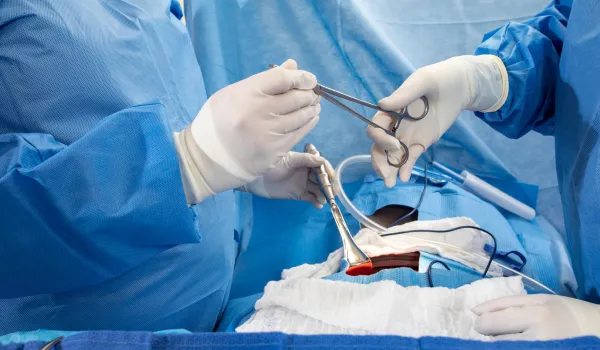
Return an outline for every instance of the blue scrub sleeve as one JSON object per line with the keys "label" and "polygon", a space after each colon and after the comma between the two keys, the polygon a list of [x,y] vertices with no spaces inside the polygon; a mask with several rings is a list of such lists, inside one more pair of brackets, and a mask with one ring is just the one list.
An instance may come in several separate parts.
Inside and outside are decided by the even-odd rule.
{"label": "blue scrub sleeve", "polygon": [[519,138],[531,130],[547,135],[554,134],[555,87],[559,74],[559,63],[568,20],[570,12],[570,3],[562,1],[555,1],[534,17],[521,23],[511,22],[485,35],[483,43],[476,50],[476,55],[491,54],[500,57],[507,68],[509,80],[509,94],[506,102],[501,109],[492,113],[475,112],[477,116],[483,119],[492,127],[506,136],[512,138]]}
{"label": "blue scrub sleeve", "polygon": [[0,135],[0,220],[1,224],[0,265],[0,281],[11,281],[0,288],[0,299],[69,290],[102,282],[118,275],[140,264],[174,245],[198,242],[199,238],[194,228],[193,214],[187,206],[181,182],[176,152],[169,132],[162,122],[166,118],[164,105],[158,103],[135,106],[116,113],[104,119],[78,140],[67,146],[58,142],[49,134],[6,133]]}

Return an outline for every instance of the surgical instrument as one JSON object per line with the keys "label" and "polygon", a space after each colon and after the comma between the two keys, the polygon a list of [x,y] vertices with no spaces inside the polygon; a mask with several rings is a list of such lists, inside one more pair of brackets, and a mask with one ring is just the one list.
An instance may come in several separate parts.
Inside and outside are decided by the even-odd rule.
{"label": "surgical instrument", "polygon": [[64,336],[60,336],[56,338],[47,343],[40,348],[40,350],[49,350],[60,344],[60,343],[64,338]]}
{"label": "surgical instrument", "polygon": [[459,174],[445,166],[433,160],[430,164],[445,174],[466,190],[491,203],[521,217],[527,220],[532,220],[536,217],[536,212],[534,209],[488,183],[476,176],[465,170]]}
{"label": "surgical instrument", "polygon": [[[353,276],[364,275],[372,274],[373,266],[369,257],[358,247],[349,231],[339,207],[336,202],[333,186],[324,165],[313,169],[330,206],[330,209],[342,240],[344,257],[349,264],[349,268],[346,270],[346,274]],[[311,144],[305,144],[305,152],[313,155],[320,156],[319,152],[315,146]]]}
{"label": "surgical instrument", "polygon": [[[400,125],[401,121],[405,119],[413,121],[417,121],[422,119],[429,113],[429,104],[428,100],[424,95],[420,98],[424,104],[424,110],[418,117],[414,117],[409,114],[407,106],[403,108],[398,112],[385,110],[377,105],[343,93],[320,84],[317,84],[313,91],[334,105],[346,111],[372,127],[380,129],[390,136],[394,137]],[[334,96],[350,102],[358,104],[385,113],[393,119],[390,125],[386,128],[365,117],[351,108],[339,101]],[[409,150],[407,145],[403,142],[398,140],[404,152],[402,158],[399,163],[395,163],[390,160],[389,154],[386,150],[388,164],[398,168],[405,164],[408,159]],[[268,67],[272,68],[279,67],[271,63]]]}
{"label": "surgical instrument", "polygon": [[[441,175],[452,181],[466,190],[474,194],[482,199],[521,217],[527,220],[533,220],[537,214],[534,209],[476,176],[465,170],[459,174],[440,163],[431,160],[429,164],[439,170],[444,175]],[[417,210],[421,203],[427,186],[427,182],[431,179],[428,172],[426,163],[423,169],[416,166],[413,169],[413,175],[419,176],[424,178],[424,187],[419,201],[414,210]],[[394,226],[406,217],[410,216],[412,212],[395,221],[391,226]],[[436,179],[433,183],[443,184],[442,180]]]}

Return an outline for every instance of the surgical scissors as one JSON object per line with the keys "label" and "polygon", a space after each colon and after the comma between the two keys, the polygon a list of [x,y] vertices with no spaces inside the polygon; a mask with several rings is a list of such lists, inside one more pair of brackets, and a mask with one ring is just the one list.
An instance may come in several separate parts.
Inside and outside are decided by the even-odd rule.
{"label": "surgical scissors", "polygon": [[[420,98],[424,104],[424,110],[420,116],[414,117],[409,114],[407,106],[403,108],[398,112],[385,110],[377,105],[343,93],[320,84],[317,84],[313,91],[331,103],[351,114],[372,127],[380,129],[390,136],[394,137],[400,125],[401,121],[405,119],[413,121],[417,121],[422,119],[428,114],[429,108],[429,104],[427,99],[424,95]],[[375,110],[383,112],[392,118],[390,125],[386,128],[365,117],[351,108],[339,101],[334,96]],[[407,162],[408,158],[409,150],[406,144],[398,140],[404,151],[403,156],[399,163],[395,163],[390,160],[389,154],[386,150],[387,160],[389,165],[399,168]],[[268,67],[272,68],[279,67],[271,63]]]}

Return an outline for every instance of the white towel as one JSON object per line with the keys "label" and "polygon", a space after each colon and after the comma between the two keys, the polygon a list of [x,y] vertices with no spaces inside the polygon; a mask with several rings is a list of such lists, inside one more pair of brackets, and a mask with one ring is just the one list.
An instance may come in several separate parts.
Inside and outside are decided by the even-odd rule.
{"label": "white towel", "polygon": [[309,278],[294,279],[271,282],[266,286],[264,295],[255,305],[256,313],[246,322],[237,328],[237,332],[281,332],[293,334],[359,334],[396,335],[412,337],[433,336],[443,336],[467,339],[487,340],[489,338],[476,332],[473,327],[476,316],[470,310],[479,303],[501,297],[526,294],[520,277],[509,277],[480,280],[456,289],[441,288],[402,287],[391,281],[384,281],[368,284],[358,284]]}

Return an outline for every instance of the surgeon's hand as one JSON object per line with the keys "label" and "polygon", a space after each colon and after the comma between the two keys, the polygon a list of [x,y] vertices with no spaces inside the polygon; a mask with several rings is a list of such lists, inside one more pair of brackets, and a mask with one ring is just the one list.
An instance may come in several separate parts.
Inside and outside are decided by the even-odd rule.
{"label": "surgeon's hand", "polygon": [[[420,121],[402,120],[394,138],[382,130],[368,126],[367,134],[374,142],[371,152],[373,166],[378,175],[384,179],[386,186],[391,187],[395,186],[398,170],[402,181],[408,181],[413,167],[420,155],[439,139],[454,122],[460,113],[465,110],[491,112],[498,110],[504,103],[508,94],[508,75],[503,63],[498,57],[491,55],[480,56],[459,56],[417,70],[390,96],[379,101],[379,106],[385,110],[398,111],[407,106],[410,115],[416,117],[422,114],[424,107],[421,97],[425,96],[429,103],[429,110],[427,115]],[[390,160],[398,164],[404,156],[404,149],[400,146],[398,139],[406,144],[409,150],[409,156],[406,163],[399,169],[389,165],[385,151],[389,152]],[[393,120],[386,114],[379,111],[373,118],[374,122],[387,128]]]}
{"label": "surgeon's hand", "polygon": [[475,323],[475,329],[481,334],[491,336],[496,340],[544,340],[569,338],[589,335],[600,336],[600,306],[598,305],[575,299],[554,295],[546,295],[538,294],[534,295],[513,296],[501,298],[483,303],[475,307],[472,311],[479,316]]}
{"label": "surgeon's hand", "polygon": [[296,61],[288,60],[282,66],[268,70],[226,87],[211,96],[190,126],[174,136],[179,157],[186,196],[190,204],[196,203],[213,194],[238,187],[255,180],[271,167],[278,163],[318,122],[320,109],[320,97],[311,90],[317,85],[316,76],[306,71],[297,70]]}
{"label": "surgeon's hand", "polygon": [[321,209],[326,202],[326,200],[315,177],[311,172],[311,168],[317,167],[321,165],[325,165],[330,177],[334,179],[334,171],[331,165],[325,158],[305,153],[289,152],[286,156],[280,159],[278,163],[272,168],[268,170],[265,174],[254,181],[239,189],[267,198],[302,200],[313,204],[316,208]]}

